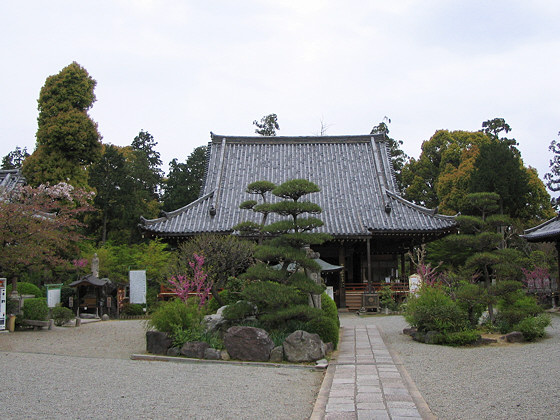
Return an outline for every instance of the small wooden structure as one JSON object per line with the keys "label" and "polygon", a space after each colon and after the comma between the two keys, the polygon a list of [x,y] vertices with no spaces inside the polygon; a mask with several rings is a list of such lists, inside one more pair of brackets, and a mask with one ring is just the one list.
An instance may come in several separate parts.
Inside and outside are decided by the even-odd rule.
{"label": "small wooden structure", "polygon": [[[550,242],[555,243],[558,255],[559,273],[560,278],[560,215],[557,216],[537,226],[527,230],[521,236],[529,242]],[[535,285],[528,285],[529,289],[534,288],[533,292],[549,292],[551,297],[553,306],[558,306],[558,292],[560,288],[560,279],[541,279],[542,283]],[[545,285],[545,280],[548,280],[548,284]]]}
{"label": "small wooden structure", "polygon": [[116,293],[117,287],[107,278],[100,279],[92,273],[85,276],[73,282],[68,286],[76,288],[77,294],[76,303],[74,308],[78,317],[83,314],[91,314],[98,318],[105,314],[112,315],[116,312]]}

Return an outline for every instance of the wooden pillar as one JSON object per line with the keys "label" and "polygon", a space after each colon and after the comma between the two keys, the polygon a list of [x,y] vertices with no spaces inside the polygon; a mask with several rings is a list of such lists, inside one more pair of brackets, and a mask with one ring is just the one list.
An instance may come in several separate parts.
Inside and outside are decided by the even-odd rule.
{"label": "wooden pillar", "polygon": [[344,267],[340,272],[339,276],[339,308],[346,308],[346,303],[345,282],[345,250],[342,242],[339,251],[339,255],[338,257],[339,261],[339,265]]}
{"label": "wooden pillar", "polygon": [[[560,294],[560,241],[556,241],[556,245],[558,264],[558,270],[559,270],[557,279],[556,280],[556,295]],[[555,292],[552,292],[552,296],[553,306],[556,306],[556,301],[557,297],[555,296]]]}
{"label": "wooden pillar", "polygon": [[371,251],[371,239],[367,237],[367,275],[368,287],[367,285],[368,291],[372,286],[372,272]]}
{"label": "wooden pillar", "polygon": [[400,276],[403,281],[408,277],[405,273],[405,253],[401,254],[401,274]]}

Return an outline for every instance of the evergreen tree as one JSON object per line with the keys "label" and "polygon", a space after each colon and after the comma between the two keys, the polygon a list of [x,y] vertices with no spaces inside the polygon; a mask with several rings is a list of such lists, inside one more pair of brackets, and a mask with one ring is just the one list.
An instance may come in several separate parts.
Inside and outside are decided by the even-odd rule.
{"label": "evergreen tree", "polygon": [[256,126],[255,133],[264,136],[276,136],[276,130],[280,129],[277,119],[277,114],[270,114],[261,118],[260,122],[255,119],[252,124]]}
{"label": "evergreen tree", "polygon": [[21,149],[20,147],[16,147],[13,151],[10,152],[5,156],[2,159],[1,169],[9,170],[12,169],[16,169],[21,168],[23,162],[29,155],[26,148]]}
{"label": "evergreen tree", "polygon": [[174,159],[169,163],[170,169],[169,175],[164,184],[164,191],[162,196],[163,206],[163,210],[170,211],[180,208],[196,200],[199,196],[200,191],[206,165],[206,146],[201,146],[194,149],[187,159],[185,163],[178,163],[177,159]]}
{"label": "evergreen tree", "polygon": [[97,129],[97,125],[89,116],[87,112],[96,100],[94,92],[96,81],[90,77],[87,71],[77,63],[73,62],[56,75],[48,77],[40,93],[38,104],[39,111],[36,150],[25,160],[23,169],[27,182],[33,185],[37,185],[48,182],[52,184],[63,181],[73,185],[83,187],[87,186],[87,176],[85,167],[95,161],[101,153],[101,137]]}
{"label": "evergreen tree", "polygon": [[[244,202],[241,207],[263,214],[262,223],[242,223],[233,229],[249,235],[261,234],[264,239],[256,248],[255,257],[259,262],[247,270],[243,277],[252,282],[243,290],[243,295],[258,306],[261,320],[273,326],[283,325],[291,319],[309,320],[319,313],[313,311],[321,306],[320,294],[325,290],[320,280],[320,269],[308,247],[322,243],[330,238],[328,234],[313,233],[312,230],[323,225],[320,219],[312,216],[321,213],[321,208],[316,204],[301,199],[312,193],[320,191],[318,186],[308,180],[295,179],[276,186],[264,180],[248,185],[247,192],[265,197],[270,193],[283,200],[273,202],[269,201],[259,204],[255,201]],[[286,218],[267,224],[268,214],[274,214]]]}
{"label": "evergreen tree", "polygon": [[[410,157],[400,148],[403,144],[403,140],[396,140],[388,136],[389,132],[388,125],[383,121],[378,124],[379,125],[373,127],[371,134],[384,134],[388,143],[390,152],[392,165],[394,170],[396,180],[400,191],[403,191],[404,187],[402,176],[402,170],[404,166],[408,161]],[[390,124],[391,120],[385,116],[385,120]]]}

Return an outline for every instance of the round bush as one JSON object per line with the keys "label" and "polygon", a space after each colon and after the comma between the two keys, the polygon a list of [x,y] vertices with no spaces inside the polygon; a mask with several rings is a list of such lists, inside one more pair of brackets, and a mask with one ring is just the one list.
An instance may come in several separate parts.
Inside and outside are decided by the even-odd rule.
{"label": "round bush", "polygon": [[58,307],[53,308],[51,312],[52,317],[56,326],[61,326],[65,324],[74,318],[74,314],[72,310],[68,308],[60,306],[56,306]]}
{"label": "round bush", "polygon": [[144,315],[145,311],[144,313],[143,306],[140,304],[133,304],[127,303],[123,305],[122,314],[131,316],[135,316]]}
{"label": "round bush", "polygon": [[324,343],[332,342],[336,350],[339,339],[339,329],[335,322],[332,319],[325,316],[320,316],[307,322],[305,330],[310,333],[315,333],[319,335],[321,339]]}
{"label": "round bush", "polygon": [[551,320],[549,315],[543,314],[537,315],[539,316],[525,318],[516,325],[515,324],[514,330],[521,332],[527,341],[534,341],[535,339],[543,337],[545,334],[545,328],[550,324]]}
{"label": "round bush", "polygon": [[23,318],[29,320],[37,320],[42,321],[46,320],[48,315],[49,311],[46,298],[32,298],[24,300],[23,311]]}
{"label": "round bush", "polygon": [[440,287],[423,287],[417,296],[410,297],[407,303],[405,314],[405,319],[412,326],[417,327],[418,331],[428,332],[429,331],[438,331],[443,333],[456,332],[464,329],[468,326],[467,315]]}
{"label": "round bush", "polygon": [[148,324],[150,326],[161,332],[173,333],[176,328],[187,330],[201,323],[202,315],[196,303],[192,303],[186,304],[178,298],[170,301],[162,303],[152,314]]}
{"label": "round bush", "polygon": [[442,344],[446,344],[452,346],[462,346],[466,345],[473,344],[479,340],[482,336],[475,330],[466,330],[443,334],[443,339]]}
{"label": "round bush", "polygon": [[[26,282],[17,282],[17,292],[21,295],[33,295],[37,298],[44,297],[43,293],[39,287],[32,283]],[[12,291],[12,286],[10,282],[6,289],[6,293],[9,295]]]}

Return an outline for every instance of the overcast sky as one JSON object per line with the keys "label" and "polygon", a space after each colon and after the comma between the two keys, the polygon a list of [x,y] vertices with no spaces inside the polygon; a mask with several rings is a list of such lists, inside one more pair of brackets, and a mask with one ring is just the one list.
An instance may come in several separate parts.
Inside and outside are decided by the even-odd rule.
{"label": "overcast sky", "polygon": [[517,139],[525,164],[537,168],[541,177],[549,168],[549,145],[560,129],[560,1],[475,1],[430,0],[406,1],[231,0],[203,1],[99,0],[91,1],[1,1],[0,6],[0,41],[3,64],[0,68],[0,157],[19,146],[34,151],[38,96],[46,78],[76,60],[97,82],[97,100],[90,112],[107,144],[128,145],[142,128],[154,136],[167,173],[170,159],[185,160],[195,147],[207,144],[210,132],[231,135],[254,135],[253,120],[276,112],[281,128],[277,135],[318,135],[323,121],[328,135],[366,134],[387,115],[391,137],[404,141],[403,150],[412,157],[419,157],[421,144],[439,129],[479,131],[483,120],[504,117],[513,129],[508,135]]}

